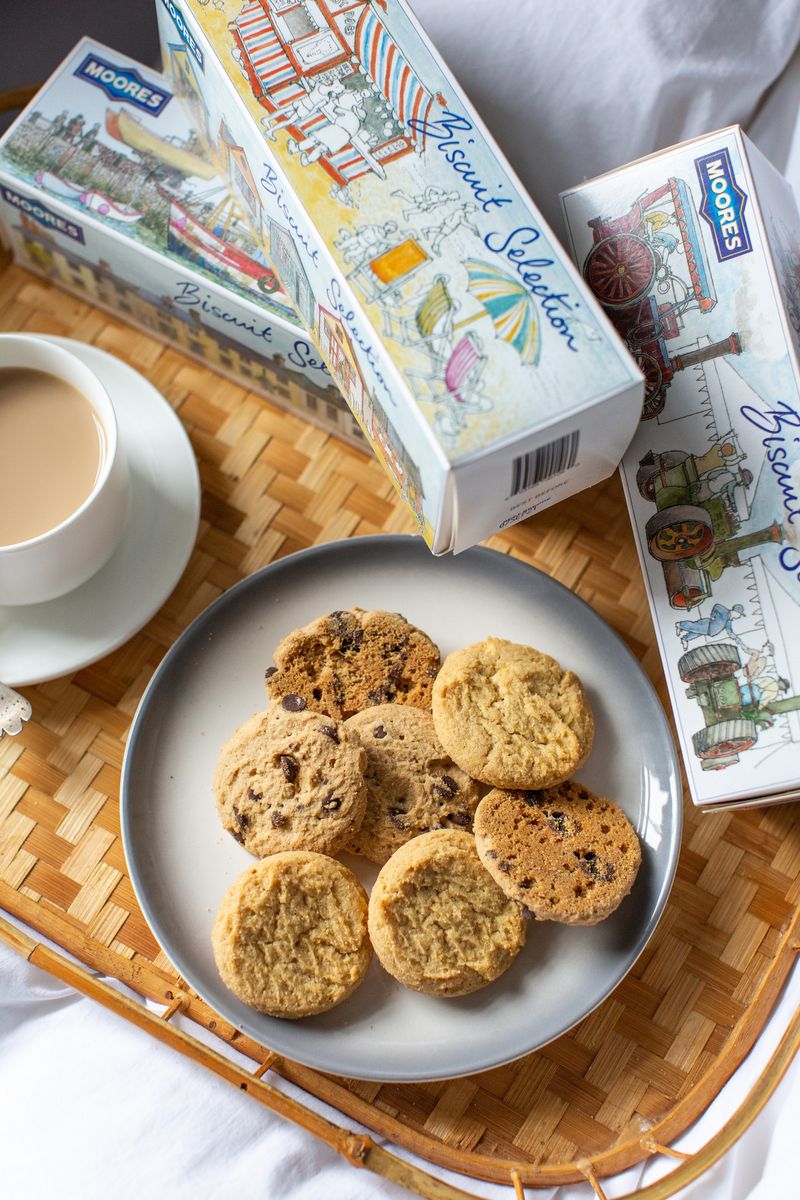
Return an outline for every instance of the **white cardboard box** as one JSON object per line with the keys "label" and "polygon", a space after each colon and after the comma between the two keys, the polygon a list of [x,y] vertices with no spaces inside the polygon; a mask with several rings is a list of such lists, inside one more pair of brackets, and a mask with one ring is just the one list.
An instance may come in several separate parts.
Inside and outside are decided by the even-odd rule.
{"label": "white cardboard box", "polygon": [[0,141],[0,216],[18,262],[118,315],[363,449],[364,438],[256,239],[231,200],[226,181],[216,175],[179,104],[160,75],[99,43],[83,38]]}
{"label": "white cardboard box", "polygon": [[643,419],[622,464],[622,474],[693,799],[700,806],[787,801],[800,796],[800,255],[800,218],[790,187],[737,126],[664,150],[563,193],[562,203],[575,258],[642,368],[647,380]]}
{"label": "white cardboard box", "polygon": [[406,5],[396,0],[157,0],[165,72],[232,188],[288,288],[353,412],[435,553],[460,550],[605,477],[615,468],[636,424],[643,386],[636,366]]}

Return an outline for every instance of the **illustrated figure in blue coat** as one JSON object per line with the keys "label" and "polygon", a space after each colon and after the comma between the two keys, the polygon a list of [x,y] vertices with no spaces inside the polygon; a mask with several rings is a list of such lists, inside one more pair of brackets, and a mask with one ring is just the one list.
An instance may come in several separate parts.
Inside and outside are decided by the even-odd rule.
{"label": "illustrated figure in blue coat", "polygon": [[731,609],[717,602],[713,607],[710,617],[691,620],[683,620],[676,623],[676,631],[686,651],[690,642],[701,637],[715,637],[720,634],[726,634],[736,641],[740,640],[733,628],[732,623],[744,615],[744,607],[740,604],[735,604]]}

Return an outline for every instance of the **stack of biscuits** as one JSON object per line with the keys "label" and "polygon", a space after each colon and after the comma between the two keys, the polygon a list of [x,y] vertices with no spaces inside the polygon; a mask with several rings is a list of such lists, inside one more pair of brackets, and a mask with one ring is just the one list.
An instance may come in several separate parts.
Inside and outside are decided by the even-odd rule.
{"label": "stack of biscuits", "polygon": [[[213,783],[222,824],[258,861],[244,872],[225,895],[213,929],[213,949],[222,980],[243,1001],[271,1015],[294,1019],[322,1012],[345,1000],[364,978],[373,950],[388,973],[410,988],[437,996],[461,996],[488,984],[508,968],[525,942],[525,917],[591,925],[609,915],[633,886],[640,860],[639,840],[621,809],[569,779],[590,751],[595,726],[580,680],[547,655],[494,637],[451,654],[440,667],[440,651],[429,637],[398,614],[357,609],[333,612],[286,636],[277,647],[265,678],[270,707],[242,724],[222,748]],[[364,856],[381,867],[369,899],[355,875],[333,856],[343,851]]]}

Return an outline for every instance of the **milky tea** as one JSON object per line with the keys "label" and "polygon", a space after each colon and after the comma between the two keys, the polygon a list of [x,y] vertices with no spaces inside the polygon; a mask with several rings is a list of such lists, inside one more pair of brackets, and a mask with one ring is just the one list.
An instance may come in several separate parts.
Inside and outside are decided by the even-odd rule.
{"label": "milky tea", "polygon": [[106,433],[92,404],[72,385],[47,372],[21,367],[0,368],[0,548],[24,542],[57,527],[81,507],[92,492],[102,469],[106,448]]}

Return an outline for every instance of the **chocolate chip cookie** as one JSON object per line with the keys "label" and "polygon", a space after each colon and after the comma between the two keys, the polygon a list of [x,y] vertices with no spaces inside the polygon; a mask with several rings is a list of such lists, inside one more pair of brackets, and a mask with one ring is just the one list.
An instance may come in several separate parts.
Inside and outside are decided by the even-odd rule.
{"label": "chocolate chip cookie", "polygon": [[399,847],[417,835],[441,828],[471,829],[474,812],[483,790],[444,752],[437,738],[431,713],[409,706],[388,704],[367,709],[349,719],[345,726],[359,736],[366,752],[367,808],[360,829],[347,848],[379,864],[384,864]]}
{"label": "chocolate chip cookie", "polygon": [[399,614],[354,609],[334,612],[292,632],[279,643],[274,653],[274,663],[265,673],[266,689],[271,700],[300,711],[307,708],[341,720],[366,708],[385,703],[405,704],[430,709],[431,689],[440,664],[439,650],[429,637]]}
{"label": "chocolate chip cookie", "polygon": [[256,715],[239,727],[221,749],[213,783],[222,824],[250,853],[260,857],[281,851],[302,849],[330,853],[342,847],[359,827],[366,809],[366,787],[363,774],[367,756],[357,735],[342,724],[324,715],[308,711],[290,712],[279,705]]}
{"label": "chocolate chip cookie", "polygon": [[568,778],[589,755],[595,726],[582,683],[572,671],[562,669],[555,659],[527,646],[492,637],[448,655],[435,681],[432,698],[432,711],[438,737],[445,750],[471,777],[496,787],[519,789],[550,787]]}
{"label": "chocolate chip cookie", "polygon": [[212,932],[212,948],[223,983],[245,1003],[272,1016],[294,1019],[327,1011],[347,998],[362,981],[372,957],[367,931],[367,896],[357,879],[342,864],[324,855],[300,851],[277,853],[248,868],[234,883],[222,901]]}
{"label": "chocolate chip cookie", "polygon": [[386,971],[411,989],[437,996],[458,996],[473,992],[494,980],[510,966],[525,941],[525,926],[519,904],[508,899],[481,865],[472,835],[458,830],[437,830],[417,837],[400,848],[380,870],[369,900],[369,932],[375,952]]}
{"label": "chocolate chip cookie", "polygon": [[610,915],[632,889],[642,859],[639,840],[628,818],[615,804],[573,781],[543,790],[521,791],[493,790],[482,799],[475,814],[475,841],[482,863],[507,896],[521,902],[536,918],[577,925],[593,925]]}

